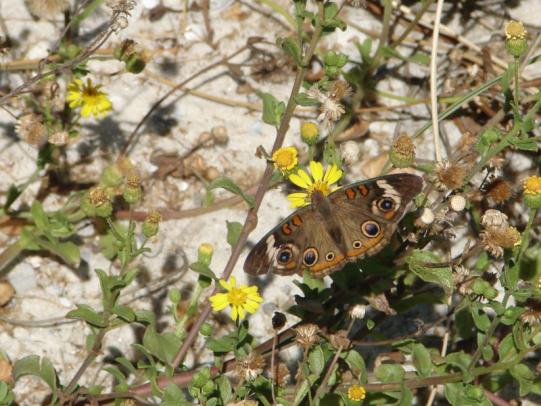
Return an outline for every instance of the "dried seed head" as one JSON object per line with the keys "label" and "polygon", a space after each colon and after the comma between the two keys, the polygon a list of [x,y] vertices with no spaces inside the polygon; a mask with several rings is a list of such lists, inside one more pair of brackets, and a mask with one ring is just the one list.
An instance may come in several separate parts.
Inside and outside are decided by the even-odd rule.
{"label": "dried seed head", "polygon": [[205,171],[203,175],[206,180],[208,181],[212,181],[216,179],[220,176],[220,171],[215,167],[213,166],[209,166]]}
{"label": "dried seed head", "polygon": [[485,196],[496,204],[500,204],[508,200],[512,196],[512,192],[510,184],[506,181],[502,179],[495,179],[489,186]]}
{"label": "dried seed head", "polygon": [[481,218],[480,223],[483,226],[487,228],[490,227],[508,227],[508,216],[500,211],[493,209],[488,209]]}
{"label": "dried seed head", "polygon": [[527,310],[520,315],[520,319],[523,323],[531,325],[541,324],[541,304],[538,300],[528,299],[526,303]]}
{"label": "dried seed head", "polygon": [[275,312],[272,318],[272,325],[274,330],[278,331],[282,329],[285,325],[287,321],[286,317],[283,313],[279,312]]}
{"label": "dried seed head", "polygon": [[521,243],[521,236],[516,228],[509,226],[499,226],[497,227],[488,227],[479,235],[484,249],[497,259],[503,255],[503,249],[509,249]]}
{"label": "dried seed head", "polygon": [[329,340],[329,341],[334,348],[339,349],[343,349],[349,347],[351,341],[348,339],[346,330],[339,330],[334,334],[330,335]]}
{"label": "dried seed head", "polygon": [[409,136],[405,134],[401,134],[394,140],[389,156],[391,162],[394,166],[398,168],[402,168],[410,166],[414,163],[415,157],[415,147],[412,140]]}
{"label": "dried seed head", "polygon": [[313,324],[304,324],[294,329],[296,336],[295,341],[300,345],[306,349],[311,348],[319,339],[318,335],[319,329],[317,325]]}
{"label": "dried seed head", "polygon": [[48,136],[47,130],[45,126],[42,121],[42,116],[36,114],[30,113],[22,116],[19,120],[16,126],[16,133],[20,136],[22,140],[31,145],[34,145],[39,147],[43,145],[47,142]]}
{"label": "dried seed head", "polygon": [[360,149],[358,143],[354,141],[348,141],[341,144],[340,147],[341,155],[344,161],[347,165],[351,165],[359,161],[359,157]]}
{"label": "dried seed head", "polygon": [[273,376],[275,383],[280,386],[284,386],[288,384],[290,380],[291,376],[290,372],[286,364],[282,363],[278,363],[275,367],[275,368]]}
{"label": "dried seed head", "polygon": [[448,189],[453,190],[462,187],[466,177],[467,173],[466,167],[464,165],[457,163],[451,163],[448,161],[441,161],[443,162],[437,163],[435,168],[434,173],[431,178],[437,188],[441,190],[446,190]]}
{"label": "dried seed head", "polygon": [[365,317],[366,311],[366,307],[365,305],[357,304],[351,308],[350,313],[351,318],[356,319],[362,319]]}
{"label": "dried seed head", "polygon": [[331,86],[328,92],[330,98],[335,99],[333,100],[338,100],[351,94],[351,89],[349,85],[346,81],[342,80],[337,80],[333,82],[332,82]]}
{"label": "dried seed head", "polygon": [[211,129],[211,133],[213,136],[217,144],[222,145],[228,144],[229,138],[226,126],[221,126],[216,126]]}
{"label": "dried seed head", "polygon": [[69,5],[69,0],[26,0],[25,3],[28,10],[32,15],[38,18],[49,19],[55,17],[59,14],[68,9]]}
{"label": "dried seed head", "polygon": [[466,205],[466,199],[461,195],[453,195],[450,200],[449,203],[450,208],[454,211],[457,212],[463,211]]}
{"label": "dried seed head", "polygon": [[242,359],[236,361],[235,366],[235,372],[238,377],[246,381],[251,381],[258,377],[263,371],[265,364],[264,358],[252,351],[248,356]]}
{"label": "dried seed head", "polygon": [[425,226],[425,227],[430,225],[434,222],[435,218],[434,212],[429,208],[424,208],[422,213],[419,219],[421,224]]}
{"label": "dried seed head", "polygon": [[76,138],[70,138],[68,132],[64,130],[57,130],[59,131],[55,131],[49,136],[48,141],[51,144],[58,146],[63,146],[76,140],[74,139]]}

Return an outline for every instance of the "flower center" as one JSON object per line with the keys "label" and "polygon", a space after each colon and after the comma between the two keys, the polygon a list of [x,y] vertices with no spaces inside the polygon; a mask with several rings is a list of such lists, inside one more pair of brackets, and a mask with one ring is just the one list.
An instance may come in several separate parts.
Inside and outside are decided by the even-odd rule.
{"label": "flower center", "polygon": [[311,194],[316,190],[320,192],[325,196],[327,196],[330,194],[331,190],[328,183],[323,181],[315,181],[312,186],[310,193]]}
{"label": "flower center", "polygon": [[528,178],[525,182],[524,187],[526,193],[534,194],[538,194],[541,193],[541,177],[540,177],[533,176]]}
{"label": "flower center", "polygon": [[245,292],[238,288],[233,288],[229,291],[228,296],[228,300],[232,305],[239,306],[243,305],[246,303],[247,295]]}

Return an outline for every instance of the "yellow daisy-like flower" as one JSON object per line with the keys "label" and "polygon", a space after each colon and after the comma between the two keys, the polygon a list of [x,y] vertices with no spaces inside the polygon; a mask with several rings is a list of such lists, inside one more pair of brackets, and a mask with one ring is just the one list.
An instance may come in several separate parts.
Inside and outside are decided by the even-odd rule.
{"label": "yellow daisy-like flower", "polygon": [[231,276],[229,281],[221,280],[219,282],[222,287],[228,292],[226,293],[219,293],[210,297],[211,304],[214,311],[220,311],[224,309],[228,306],[231,306],[232,310],[231,317],[234,321],[238,318],[242,320],[246,316],[245,312],[252,314],[256,312],[263,300],[261,296],[259,295],[257,286],[252,286],[242,285],[237,288],[235,278]]}
{"label": "yellow daisy-like flower", "polygon": [[526,178],[523,185],[524,199],[527,206],[533,209],[541,208],[541,177],[537,176],[531,176]]}
{"label": "yellow daisy-like flower", "polygon": [[289,194],[288,197],[293,208],[306,206],[311,203],[311,199],[312,195],[316,190],[326,196],[338,188],[332,186],[342,178],[342,171],[334,164],[328,167],[324,173],[322,163],[312,161],[309,163],[311,176],[307,174],[304,170],[299,169],[296,174],[291,174],[288,179],[297,186],[306,190],[308,192],[300,192]]}
{"label": "yellow daisy-like flower", "polygon": [[273,154],[272,159],[274,162],[274,166],[283,173],[294,168],[298,162],[298,150],[294,147],[285,147],[277,149]]}
{"label": "yellow daisy-like flower", "polygon": [[96,118],[104,116],[106,112],[112,110],[112,104],[106,93],[100,90],[101,85],[94,85],[90,79],[88,79],[85,85],[80,79],[74,79],[68,86],[68,95],[66,99],[69,103],[69,108],[75,108],[81,106],[81,117],[87,117],[92,115]]}
{"label": "yellow daisy-like flower", "polygon": [[359,401],[365,399],[366,393],[366,392],[365,388],[359,385],[355,384],[354,384],[349,387],[348,392],[348,398],[351,400],[355,401]]}

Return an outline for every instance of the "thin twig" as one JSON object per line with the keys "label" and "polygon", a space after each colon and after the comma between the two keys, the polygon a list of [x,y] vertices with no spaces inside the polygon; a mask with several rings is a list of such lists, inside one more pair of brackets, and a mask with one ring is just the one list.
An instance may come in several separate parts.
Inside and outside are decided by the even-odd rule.
{"label": "thin twig", "polygon": [[443,4],[444,0],[438,0],[437,3],[432,42],[430,70],[430,91],[431,105],[432,127],[436,161],[441,162],[442,158],[440,148],[440,141],[438,118],[437,84],[437,53],[439,37],[439,33]]}

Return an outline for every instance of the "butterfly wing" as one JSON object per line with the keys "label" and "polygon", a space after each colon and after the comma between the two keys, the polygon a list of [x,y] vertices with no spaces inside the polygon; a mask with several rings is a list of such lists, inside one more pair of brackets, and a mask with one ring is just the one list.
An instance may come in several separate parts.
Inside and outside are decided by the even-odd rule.
{"label": "butterfly wing", "polygon": [[[289,275],[302,272],[305,267],[314,268],[327,267],[327,263],[332,262],[336,268],[344,261],[344,256],[339,254],[340,250],[327,230],[326,221],[313,206],[309,205],[295,212],[262,238],[250,252],[245,262],[244,267],[245,272],[254,275],[266,273],[270,270],[281,275]],[[318,252],[331,252],[336,253],[331,262],[319,256]]]}
{"label": "butterfly wing", "polygon": [[419,176],[405,173],[388,175],[348,185],[342,188],[328,196],[333,208],[332,212],[341,228],[344,239],[344,246],[342,247],[346,260],[353,261],[364,257],[373,255],[380,251],[389,241],[412,199],[422,190],[423,182]]}

